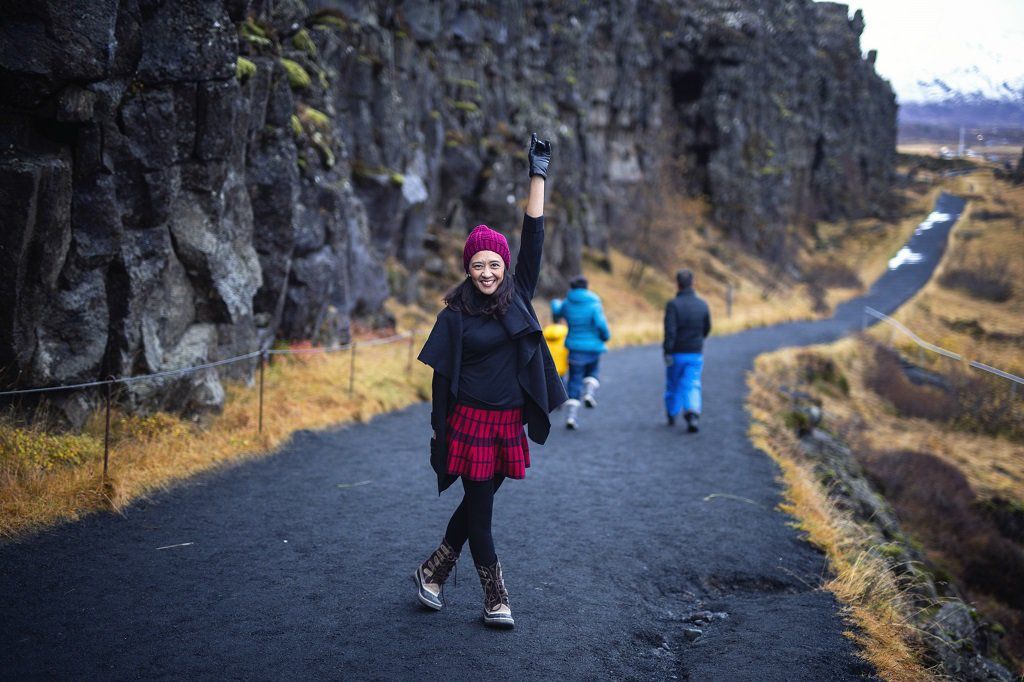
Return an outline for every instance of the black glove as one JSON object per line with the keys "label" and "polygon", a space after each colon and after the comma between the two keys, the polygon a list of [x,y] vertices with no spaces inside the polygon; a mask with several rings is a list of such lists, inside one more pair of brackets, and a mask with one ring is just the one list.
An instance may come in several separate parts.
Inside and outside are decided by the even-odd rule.
{"label": "black glove", "polygon": [[538,175],[546,179],[549,164],[551,156],[551,142],[546,140],[538,140],[536,133],[533,132],[528,155],[530,168],[529,176],[532,177]]}

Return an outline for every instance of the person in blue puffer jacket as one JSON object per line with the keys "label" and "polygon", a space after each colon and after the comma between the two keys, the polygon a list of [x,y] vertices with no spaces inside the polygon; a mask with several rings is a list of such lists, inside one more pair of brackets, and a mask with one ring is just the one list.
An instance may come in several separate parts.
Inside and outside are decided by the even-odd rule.
{"label": "person in blue puffer jacket", "polygon": [[610,331],[604,314],[600,297],[588,289],[588,282],[581,274],[570,280],[570,290],[565,300],[555,299],[551,302],[554,321],[564,320],[569,328],[565,343],[569,353],[569,367],[567,387],[568,394],[566,428],[578,429],[578,414],[581,401],[588,408],[596,407],[595,393],[599,386],[598,374],[600,357],[607,349],[605,344],[610,338]]}

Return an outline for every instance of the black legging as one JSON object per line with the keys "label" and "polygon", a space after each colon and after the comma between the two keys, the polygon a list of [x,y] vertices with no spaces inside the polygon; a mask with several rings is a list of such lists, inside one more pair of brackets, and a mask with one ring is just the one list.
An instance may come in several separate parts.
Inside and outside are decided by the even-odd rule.
{"label": "black legging", "polygon": [[468,538],[473,559],[476,564],[490,566],[497,562],[491,530],[491,522],[494,496],[505,477],[497,474],[492,480],[482,481],[471,481],[463,476],[464,498],[451,517],[445,533],[445,539],[458,553]]}

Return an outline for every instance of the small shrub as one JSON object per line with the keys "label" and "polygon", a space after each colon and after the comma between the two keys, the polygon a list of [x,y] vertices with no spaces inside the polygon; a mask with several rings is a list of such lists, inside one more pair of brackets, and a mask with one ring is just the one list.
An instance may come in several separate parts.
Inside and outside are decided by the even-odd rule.
{"label": "small shrub", "polygon": [[1010,381],[971,369],[953,377],[958,413],[954,422],[955,427],[962,430],[994,436],[1004,436],[1012,440],[1024,441],[1024,401],[1014,395],[1012,385]]}
{"label": "small shrub", "polygon": [[915,384],[907,377],[897,354],[882,346],[876,346],[872,365],[867,374],[866,381],[868,387],[881,397],[889,401],[902,416],[950,422],[959,415],[959,406],[955,396],[949,391],[930,386],[922,386]]}
{"label": "small shrub", "polygon": [[848,395],[850,390],[849,383],[838,366],[832,359],[811,351],[802,351],[797,356],[797,360],[803,381],[810,384],[823,384],[837,389],[844,395]]}
{"label": "small shrub", "polygon": [[50,471],[60,467],[78,465],[97,456],[101,451],[101,443],[86,435],[56,434],[4,425],[0,427],[0,468],[16,475],[32,472],[41,472]]}
{"label": "small shrub", "polygon": [[996,302],[1006,302],[1013,296],[1013,277],[1007,262],[1001,259],[995,259],[991,261],[980,260],[973,264],[964,264],[946,271],[939,279],[940,285],[947,288],[960,290],[975,298]]}
{"label": "small shrub", "polygon": [[166,413],[159,412],[148,416],[134,415],[125,415],[114,423],[112,431],[113,438],[120,440],[148,441],[165,434],[183,435],[187,428],[180,418]]}
{"label": "small shrub", "polygon": [[986,335],[986,331],[982,325],[976,320],[958,319],[950,320],[942,319],[944,324],[953,331],[966,334],[976,339],[982,338]]}
{"label": "small shrub", "polygon": [[783,418],[785,425],[796,433],[801,438],[808,435],[813,431],[814,425],[810,415],[803,411],[797,410],[791,410],[784,413]]}
{"label": "small shrub", "polygon": [[824,263],[816,264],[806,271],[805,278],[809,284],[827,288],[861,288],[863,284],[856,272],[844,263],[836,261],[829,261]]}
{"label": "small shrub", "polygon": [[973,211],[971,214],[972,219],[983,221],[990,221],[1008,219],[1015,217],[1012,213],[1004,211],[984,210],[980,210],[978,211]]}

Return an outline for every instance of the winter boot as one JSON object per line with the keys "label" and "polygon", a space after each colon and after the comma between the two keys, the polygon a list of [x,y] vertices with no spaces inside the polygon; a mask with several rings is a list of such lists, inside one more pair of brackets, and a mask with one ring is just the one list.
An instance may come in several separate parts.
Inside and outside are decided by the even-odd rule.
{"label": "winter boot", "polygon": [[492,566],[476,565],[484,593],[484,607],[483,620],[486,626],[501,628],[514,628],[514,621],[511,614],[510,604],[508,594],[504,584],[500,563],[496,561]]}
{"label": "winter boot", "polygon": [[415,572],[413,577],[418,589],[418,599],[424,606],[438,611],[443,607],[442,594],[443,586],[453,568],[454,568],[459,555],[444,539],[440,545]]}
{"label": "winter boot", "polygon": [[700,416],[699,413],[693,412],[687,412],[685,415],[685,419],[687,423],[687,430],[691,433],[695,433],[699,431],[699,420]]}
{"label": "winter boot", "polygon": [[567,412],[566,421],[566,428],[574,430],[578,428],[577,417],[580,406],[580,401],[577,399],[569,399],[565,404]]}
{"label": "winter boot", "polygon": [[670,427],[674,427],[676,422],[676,418],[675,415],[669,414],[667,414],[667,425]]}
{"label": "winter boot", "polygon": [[589,376],[583,379],[584,393],[582,398],[584,405],[588,408],[592,408],[596,407],[597,403],[594,395],[600,384],[597,378]]}

